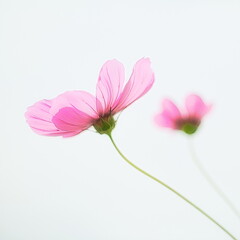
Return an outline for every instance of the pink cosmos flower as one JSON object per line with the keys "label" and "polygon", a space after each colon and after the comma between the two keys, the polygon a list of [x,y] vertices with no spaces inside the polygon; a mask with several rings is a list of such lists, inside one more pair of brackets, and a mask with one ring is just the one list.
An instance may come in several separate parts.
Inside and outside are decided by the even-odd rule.
{"label": "pink cosmos flower", "polygon": [[185,103],[185,109],[181,112],[178,108],[172,101],[168,99],[164,99],[162,103],[162,111],[158,114],[155,117],[155,121],[159,126],[169,128],[175,130],[181,130],[188,134],[192,134],[196,132],[197,129],[200,124],[203,117],[208,113],[211,108],[211,105],[208,105],[204,103],[200,96],[194,94],[190,94],[192,95],[187,96]]}
{"label": "pink cosmos flower", "polygon": [[51,136],[57,136],[70,137],[78,134],[92,126],[101,134],[111,134],[111,132],[115,126],[115,121],[113,117],[116,113],[120,112],[146,93],[147,93],[154,83],[154,75],[150,66],[150,60],[147,58],[142,58],[135,65],[131,77],[124,87],[124,68],[122,64],[116,60],[108,60],[103,66],[100,72],[97,84],[96,97],[85,91],[70,91],[62,94],[51,100],[42,100],[29,107],[25,115],[27,122],[34,132],[42,135]]}

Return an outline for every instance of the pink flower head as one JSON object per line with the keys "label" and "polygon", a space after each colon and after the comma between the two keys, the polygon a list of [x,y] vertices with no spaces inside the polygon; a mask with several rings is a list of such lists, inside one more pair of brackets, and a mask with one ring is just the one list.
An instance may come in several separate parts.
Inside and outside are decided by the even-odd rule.
{"label": "pink flower head", "polygon": [[120,112],[146,93],[147,93],[152,86],[154,81],[154,75],[150,66],[150,60],[147,58],[141,58],[135,65],[131,77],[124,87],[124,68],[122,64],[116,60],[108,60],[103,66],[100,72],[97,84],[96,97],[84,91],[70,91],[62,94],[51,100],[42,100],[29,107],[25,115],[27,122],[34,131],[39,134],[49,136],[57,136],[70,137],[78,134],[92,126],[101,134],[110,134],[115,126],[115,121],[113,117],[116,113]]}
{"label": "pink flower head", "polygon": [[185,111],[180,111],[176,105],[170,100],[168,99],[164,99],[162,103],[162,112],[161,112],[155,116],[155,121],[159,126],[168,128],[176,130],[181,130],[188,134],[192,134],[195,133],[199,126],[203,117],[208,113],[211,108],[211,105],[208,105],[204,103],[200,96],[199,96],[192,94],[188,96],[187,97],[185,103]]}

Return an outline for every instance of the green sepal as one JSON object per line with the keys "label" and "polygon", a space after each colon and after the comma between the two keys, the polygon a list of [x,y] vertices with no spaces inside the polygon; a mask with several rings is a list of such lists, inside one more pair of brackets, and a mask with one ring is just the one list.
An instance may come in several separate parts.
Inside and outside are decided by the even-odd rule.
{"label": "green sepal", "polygon": [[109,116],[105,116],[98,119],[93,125],[93,126],[98,133],[101,134],[105,134],[110,135],[112,131],[115,127],[116,123],[115,125],[116,122],[113,117],[112,115],[107,115]]}
{"label": "green sepal", "polygon": [[187,134],[188,134],[190,135],[195,133],[198,128],[198,125],[191,123],[186,123],[182,125],[181,130]]}

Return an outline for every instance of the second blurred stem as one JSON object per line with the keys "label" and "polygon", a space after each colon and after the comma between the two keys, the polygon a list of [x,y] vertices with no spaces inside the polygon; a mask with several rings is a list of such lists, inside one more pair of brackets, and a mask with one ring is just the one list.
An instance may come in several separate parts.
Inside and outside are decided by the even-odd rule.
{"label": "second blurred stem", "polygon": [[240,221],[240,213],[233,203],[221,189],[218,185],[208,173],[205,168],[202,164],[197,155],[196,152],[194,145],[194,143],[192,138],[191,136],[188,140],[189,149],[191,157],[194,163],[200,172],[206,180],[211,186],[215,191],[229,207],[232,211],[238,218]]}

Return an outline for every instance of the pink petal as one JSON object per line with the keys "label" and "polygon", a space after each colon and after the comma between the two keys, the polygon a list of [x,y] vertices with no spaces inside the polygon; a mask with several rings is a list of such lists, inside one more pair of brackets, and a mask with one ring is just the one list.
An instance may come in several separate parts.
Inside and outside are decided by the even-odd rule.
{"label": "pink petal", "polygon": [[186,108],[190,117],[193,117],[197,119],[201,120],[203,116],[209,112],[211,108],[211,105],[206,105],[203,101],[200,96],[193,94],[187,97],[185,102]]}
{"label": "pink petal", "polygon": [[69,91],[71,92],[66,92],[60,95],[53,100],[53,105],[50,111],[53,116],[52,121],[58,129],[68,132],[76,132],[80,133],[88,128],[93,124],[95,120],[99,118],[96,108],[96,98],[90,94],[86,92],[82,91]]}
{"label": "pink petal", "polygon": [[72,132],[70,131],[75,131],[79,133],[88,128],[92,125],[94,120],[90,117],[84,113],[77,110],[77,109],[70,107],[66,107],[61,109],[53,116],[52,121],[58,129],[65,131]]}
{"label": "pink petal", "polygon": [[77,111],[76,112],[77,114],[81,112],[82,113],[86,115],[91,119],[97,119],[98,115],[96,107],[96,99],[94,96],[87,92],[83,91],[69,91],[60,95],[53,100],[52,108],[51,108],[50,112],[53,116],[57,114],[62,108],[72,108]]}
{"label": "pink petal", "polygon": [[110,112],[119,96],[122,91],[124,80],[124,68],[122,64],[116,60],[110,60],[105,63],[102,68],[100,72],[98,81],[97,86],[96,94],[97,98],[99,101],[97,104],[97,109],[99,114],[102,115],[102,114]]}
{"label": "pink petal", "polygon": [[170,100],[168,99],[164,99],[162,102],[162,112],[158,114],[155,118],[155,122],[160,126],[162,127],[166,127],[170,128],[175,129],[177,128],[176,124],[176,120],[178,120],[182,117],[180,112],[176,105]]}
{"label": "pink petal", "polygon": [[126,85],[118,101],[115,105],[114,113],[118,112],[124,109],[139,98],[149,91],[149,90],[152,86],[154,82],[154,75],[152,71],[150,66],[150,62],[149,58],[141,58],[135,65],[131,76],[130,79]]}
{"label": "pink petal", "polygon": [[175,120],[181,118],[181,114],[179,109],[178,108],[175,104],[174,102],[173,102],[169,99],[164,99],[162,102],[162,106],[163,110],[167,116],[173,120]]}
{"label": "pink petal", "polygon": [[169,117],[165,112],[163,112],[155,116],[154,120],[157,125],[161,127],[171,128],[172,129],[176,129],[175,121],[174,121],[170,118]]}
{"label": "pink petal", "polygon": [[49,111],[50,111],[52,105],[52,101],[50,100],[43,100],[36,103],[28,108],[26,113],[25,114],[26,120],[27,122],[34,132],[41,135],[54,136],[62,136],[66,134],[66,133],[58,129],[52,122],[52,116]]}

